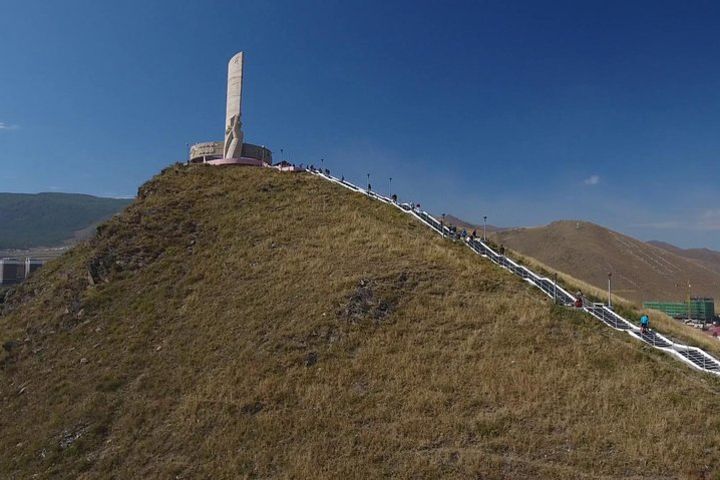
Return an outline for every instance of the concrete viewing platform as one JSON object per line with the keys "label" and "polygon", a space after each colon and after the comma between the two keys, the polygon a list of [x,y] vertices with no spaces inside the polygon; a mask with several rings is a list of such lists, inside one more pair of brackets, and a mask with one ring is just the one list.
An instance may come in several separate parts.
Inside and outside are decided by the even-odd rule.
{"label": "concrete viewing platform", "polygon": [[261,160],[253,158],[247,157],[242,157],[240,158],[223,158],[208,160],[202,163],[216,166],[223,165],[235,165],[256,166],[260,167],[269,165]]}

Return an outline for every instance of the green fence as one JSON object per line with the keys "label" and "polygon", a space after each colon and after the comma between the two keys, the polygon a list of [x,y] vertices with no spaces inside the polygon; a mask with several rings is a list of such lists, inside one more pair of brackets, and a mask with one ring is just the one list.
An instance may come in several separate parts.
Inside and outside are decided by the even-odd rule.
{"label": "green fence", "polygon": [[688,302],[670,302],[652,301],[643,303],[642,307],[661,311],[674,318],[680,318],[687,319],[689,312],[692,319],[708,322],[712,321],[715,315],[714,304],[714,299],[710,298],[693,298]]}

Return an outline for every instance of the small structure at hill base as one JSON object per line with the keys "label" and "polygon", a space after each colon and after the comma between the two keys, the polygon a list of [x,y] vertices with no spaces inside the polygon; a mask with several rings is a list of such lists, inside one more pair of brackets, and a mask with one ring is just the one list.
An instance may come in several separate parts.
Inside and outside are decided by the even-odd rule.
{"label": "small structure at hill base", "polygon": [[676,319],[693,320],[698,320],[704,323],[713,321],[716,315],[715,312],[714,299],[703,297],[693,297],[686,301],[671,302],[665,301],[647,301],[643,303],[643,308],[659,310]]}
{"label": "small structure at hill base", "polygon": [[41,260],[29,257],[27,257],[23,260],[12,258],[4,258],[0,259],[0,285],[10,285],[20,283],[45,263]]}
{"label": "small structure at hill base", "polygon": [[272,166],[272,151],[262,146],[245,143],[242,130],[241,111],[244,56],[243,52],[239,52],[232,57],[228,64],[228,71],[226,105],[225,141],[197,143],[191,146],[189,153],[189,163],[204,163],[214,165],[239,165]]}

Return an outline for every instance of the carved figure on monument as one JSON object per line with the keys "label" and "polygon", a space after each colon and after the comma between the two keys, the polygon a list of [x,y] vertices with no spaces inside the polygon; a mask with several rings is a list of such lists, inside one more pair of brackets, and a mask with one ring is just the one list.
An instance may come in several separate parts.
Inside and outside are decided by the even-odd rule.
{"label": "carved figure on monument", "polygon": [[243,139],[239,115],[235,115],[230,119],[230,123],[227,127],[225,137],[224,158],[240,158],[241,154]]}

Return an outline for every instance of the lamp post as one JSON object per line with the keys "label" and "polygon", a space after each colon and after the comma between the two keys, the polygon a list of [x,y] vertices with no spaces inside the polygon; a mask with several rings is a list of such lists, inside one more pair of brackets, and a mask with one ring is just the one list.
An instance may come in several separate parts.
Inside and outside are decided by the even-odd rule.
{"label": "lamp post", "polygon": [[370,173],[367,173],[368,189],[368,191],[371,191],[370,178]]}
{"label": "lamp post", "polygon": [[392,197],[392,177],[389,177],[389,189],[388,196]]}
{"label": "lamp post", "polygon": [[324,158],[321,158],[321,172],[324,173]]}
{"label": "lamp post", "polygon": [[608,308],[612,309],[612,302],[611,291],[612,293],[611,286],[612,272],[608,272]]}
{"label": "lamp post", "polygon": [[483,219],[483,241],[487,241],[486,234],[486,228],[487,220],[487,216],[484,216]]}

